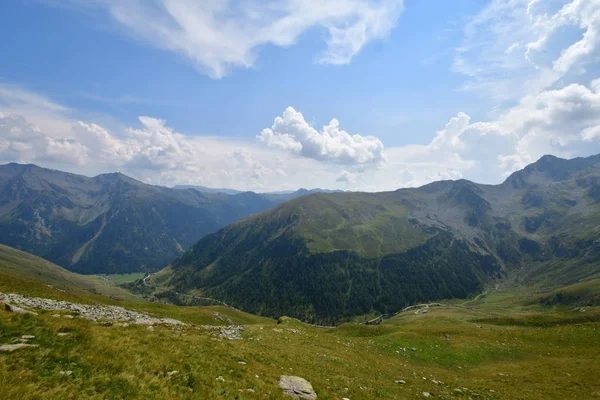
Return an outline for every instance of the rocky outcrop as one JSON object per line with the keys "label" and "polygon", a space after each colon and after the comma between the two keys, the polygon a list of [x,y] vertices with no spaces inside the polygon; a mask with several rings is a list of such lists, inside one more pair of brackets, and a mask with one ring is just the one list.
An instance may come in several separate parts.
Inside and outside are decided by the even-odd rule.
{"label": "rocky outcrop", "polygon": [[25,307],[44,310],[65,311],[74,314],[79,317],[94,321],[100,320],[107,321],[112,321],[129,322],[140,325],[183,325],[182,322],[174,319],[153,317],[146,313],[129,310],[119,306],[90,305],[73,303],[49,299],[33,297],[28,297],[16,294],[6,294],[0,293],[0,301],[5,303],[7,311],[36,314],[34,312],[22,309],[21,307]]}

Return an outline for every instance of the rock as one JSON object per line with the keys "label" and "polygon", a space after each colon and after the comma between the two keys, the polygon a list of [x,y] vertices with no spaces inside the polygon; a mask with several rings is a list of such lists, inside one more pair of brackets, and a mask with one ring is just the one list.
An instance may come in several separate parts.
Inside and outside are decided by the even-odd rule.
{"label": "rock", "polygon": [[280,377],[279,383],[279,387],[282,388],[285,394],[292,397],[297,399],[308,400],[314,400],[318,398],[311,384],[303,378],[295,376],[284,376],[286,375]]}
{"label": "rock", "polygon": [[456,394],[461,394],[464,392],[461,389],[457,388],[453,390],[453,393]]}
{"label": "rock", "polygon": [[108,321],[106,322],[105,323],[104,321],[103,326],[107,327],[111,327],[113,324],[112,322]]}
{"label": "rock", "polygon": [[21,339],[28,340],[36,339],[35,338],[35,336],[31,335],[25,335],[21,336]]}
{"label": "rock", "polygon": [[250,388],[245,390],[247,391],[245,392],[254,393],[255,393],[255,390]]}
{"label": "rock", "polygon": [[171,371],[166,374],[170,377],[179,373],[179,371],[175,370],[173,371]]}
{"label": "rock", "polygon": [[60,337],[68,336],[71,334],[69,333],[64,332],[60,332],[56,334]]}
{"label": "rock", "polygon": [[413,347],[413,348],[410,349],[414,352],[418,350],[417,349]]}
{"label": "rock", "polygon": [[404,380],[395,380],[394,382],[398,384],[406,384],[406,381]]}
{"label": "rock", "polygon": [[11,312],[18,314],[24,314],[37,315],[37,313],[30,311],[24,309],[14,305],[5,302],[4,307],[6,311]]}
{"label": "rock", "polygon": [[150,331],[154,331],[154,326],[150,325],[148,325],[146,329]]}
{"label": "rock", "polygon": [[32,344],[19,343],[15,344],[10,344],[0,345],[0,352],[12,352],[16,350],[25,348],[38,347],[38,345]]}
{"label": "rock", "polygon": [[65,371],[60,371],[60,374],[63,375],[68,376],[72,375],[73,371],[69,370]]}
{"label": "rock", "polygon": [[424,392],[422,393],[424,397],[428,398],[432,396],[429,392]]}
{"label": "rock", "polygon": [[247,363],[243,361],[238,361],[238,364],[242,365],[246,365]]}
{"label": "rock", "polygon": [[475,392],[473,392],[469,395],[474,398],[480,397],[479,396],[479,394]]}
{"label": "rock", "polygon": [[[35,313],[25,310],[19,307],[25,307],[37,309],[61,311],[68,312],[62,317],[70,319],[74,318],[73,314],[91,321],[101,320],[106,321],[130,322],[141,325],[186,325],[180,321],[166,318],[155,318],[146,313],[129,310],[119,306],[111,306],[80,304],[48,299],[32,297],[28,297],[16,294],[6,294],[0,293],[0,299],[6,304],[5,308],[10,311],[22,313]],[[61,317],[60,313],[51,315],[56,318]]]}
{"label": "rock", "polygon": [[216,378],[216,381],[223,382],[225,382],[225,379],[221,376],[220,376]]}
{"label": "rock", "polygon": [[240,325],[228,325],[230,326],[218,327],[219,331],[218,336],[222,338],[225,338],[231,340],[241,340],[242,338],[241,334],[244,329],[244,327]]}

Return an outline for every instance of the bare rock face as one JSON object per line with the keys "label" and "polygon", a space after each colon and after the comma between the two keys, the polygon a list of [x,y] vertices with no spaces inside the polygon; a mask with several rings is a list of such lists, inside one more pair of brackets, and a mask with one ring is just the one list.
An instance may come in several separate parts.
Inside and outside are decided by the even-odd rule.
{"label": "bare rock face", "polygon": [[281,376],[279,381],[279,385],[283,390],[285,394],[292,397],[296,399],[307,400],[316,400],[317,396],[311,384],[306,380],[300,377],[294,376]]}

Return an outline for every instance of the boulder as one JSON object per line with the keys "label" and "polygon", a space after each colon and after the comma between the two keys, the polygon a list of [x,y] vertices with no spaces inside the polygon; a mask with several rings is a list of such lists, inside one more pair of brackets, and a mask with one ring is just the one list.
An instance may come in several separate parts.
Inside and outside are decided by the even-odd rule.
{"label": "boulder", "polygon": [[295,376],[281,376],[279,381],[279,385],[283,390],[285,394],[292,397],[296,399],[307,400],[313,400],[317,399],[317,395],[312,386],[308,381],[303,378]]}

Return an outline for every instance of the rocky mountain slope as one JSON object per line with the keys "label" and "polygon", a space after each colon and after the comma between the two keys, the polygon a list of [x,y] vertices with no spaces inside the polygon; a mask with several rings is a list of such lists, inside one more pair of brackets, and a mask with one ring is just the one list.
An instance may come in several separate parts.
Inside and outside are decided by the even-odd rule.
{"label": "rocky mountain slope", "polygon": [[179,293],[196,293],[217,298],[248,311],[270,316],[289,315],[312,321],[335,322],[342,318],[374,311],[389,313],[414,302],[454,297],[465,297],[492,282],[552,286],[583,280],[600,275],[600,156],[567,160],[547,156],[513,174],[501,185],[480,185],[465,180],[436,182],[419,188],[380,193],[318,193],[286,202],[273,209],[238,222],[202,239],[172,265],[170,287]]}
{"label": "rocky mountain slope", "polygon": [[9,164],[0,166],[0,242],[43,257],[72,271],[84,273],[115,273],[150,270],[163,267],[204,236],[241,218],[273,207],[279,202],[251,192],[229,195],[222,193],[201,193],[195,190],[178,190],[148,185],[118,173],[100,175],[92,178],[38,167],[34,165]]}

